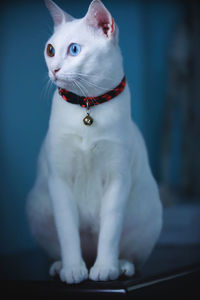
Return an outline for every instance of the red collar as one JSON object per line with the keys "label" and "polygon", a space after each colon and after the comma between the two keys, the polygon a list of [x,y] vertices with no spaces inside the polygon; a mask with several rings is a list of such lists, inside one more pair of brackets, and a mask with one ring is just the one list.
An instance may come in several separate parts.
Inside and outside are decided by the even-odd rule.
{"label": "red collar", "polygon": [[58,88],[59,92],[59,93],[65,101],[75,104],[78,104],[83,107],[92,106],[100,104],[106,102],[119,95],[124,89],[126,85],[126,80],[125,76],[124,76],[119,85],[112,90],[109,91],[102,95],[95,97],[85,97],[79,96],[69,91],[64,89]]}

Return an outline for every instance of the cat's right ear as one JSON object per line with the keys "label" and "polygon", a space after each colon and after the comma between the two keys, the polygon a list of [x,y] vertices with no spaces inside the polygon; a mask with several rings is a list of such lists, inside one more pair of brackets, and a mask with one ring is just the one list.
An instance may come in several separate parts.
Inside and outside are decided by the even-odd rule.
{"label": "cat's right ear", "polygon": [[65,12],[56,4],[51,0],[44,0],[45,3],[53,19],[54,25],[54,29],[56,29],[62,24],[66,22],[69,22],[75,19],[70,15]]}

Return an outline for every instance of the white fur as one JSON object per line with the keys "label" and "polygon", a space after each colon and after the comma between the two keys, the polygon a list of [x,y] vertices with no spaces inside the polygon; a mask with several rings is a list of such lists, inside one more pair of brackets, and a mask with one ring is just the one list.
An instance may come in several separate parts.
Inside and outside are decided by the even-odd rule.
{"label": "white fur", "polygon": [[[32,231],[37,241],[47,252],[51,257],[59,261],[52,265],[50,270],[51,276],[59,272],[61,280],[71,283],[77,283],[87,278],[89,261],[93,264],[89,272],[89,278],[93,280],[114,280],[122,273],[132,277],[135,269],[141,267],[149,256],[158,238],[162,224],[162,207],[159,199],[158,188],[150,170],[145,146],[142,136],[131,118],[130,109],[130,93],[128,83],[125,90],[117,97],[106,103],[95,106],[91,110],[91,115],[95,122],[90,126],[85,126],[82,121],[86,114],[86,110],[78,105],[65,102],[56,89],[53,99],[49,128],[39,156],[37,179],[28,197],[27,211]],[[88,22],[88,18],[93,18],[95,9],[108,15],[108,12],[99,0],[94,0],[91,5],[85,18],[56,23],[55,32],[48,42],[55,46],[56,55],[50,58],[45,55],[50,77],[57,85],[80,95],[95,96],[102,94],[118,85],[124,74],[121,55],[117,41],[117,28],[115,24],[115,32],[107,36],[97,27],[92,27]],[[67,52],[67,46],[73,42],[79,43],[82,47],[81,53],[76,57],[72,57]],[[59,72],[54,77],[53,70],[61,68]],[[82,88],[72,83],[75,79]],[[53,5],[52,1],[48,0],[46,5]],[[82,80],[77,73],[85,75]]]}

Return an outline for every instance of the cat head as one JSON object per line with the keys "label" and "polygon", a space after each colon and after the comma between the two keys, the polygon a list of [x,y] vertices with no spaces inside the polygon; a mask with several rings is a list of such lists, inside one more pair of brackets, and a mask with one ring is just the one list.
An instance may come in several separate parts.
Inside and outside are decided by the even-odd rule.
{"label": "cat head", "polygon": [[120,82],[123,76],[122,58],[118,44],[118,29],[111,15],[100,0],[94,0],[92,1],[86,14],[82,19],[76,19],[66,13],[51,0],[45,0],[45,3],[53,19],[54,25],[54,32],[46,44],[44,53],[46,62],[49,72],[49,76],[56,86],[63,88],[76,93],[82,96],[96,96],[105,93],[105,91],[114,88]]}

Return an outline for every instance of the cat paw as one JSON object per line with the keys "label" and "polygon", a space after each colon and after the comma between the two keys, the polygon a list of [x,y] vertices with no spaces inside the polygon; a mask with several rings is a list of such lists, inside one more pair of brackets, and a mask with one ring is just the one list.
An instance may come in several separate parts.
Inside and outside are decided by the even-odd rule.
{"label": "cat paw", "polygon": [[89,278],[94,281],[103,281],[114,280],[118,278],[120,274],[120,271],[118,265],[112,264],[114,265],[101,264],[95,263],[93,267],[90,269]]}
{"label": "cat paw", "polygon": [[59,275],[61,280],[62,281],[68,283],[68,284],[79,283],[87,279],[88,277],[88,271],[84,262],[83,261],[78,265],[69,266],[64,268],[61,261],[57,261],[53,263],[50,268],[49,273],[52,276]]}
{"label": "cat paw", "polygon": [[87,279],[88,279],[88,271],[84,262],[82,261],[80,264],[69,266],[64,267],[61,269],[59,274],[60,276],[61,281],[65,282],[69,284],[76,284],[81,282]]}
{"label": "cat paw", "polygon": [[129,261],[124,259],[120,259],[119,262],[120,272],[121,276],[122,274],[129,277],[133,276],[135,273],[135,267],[133,263],[129,262]]}

